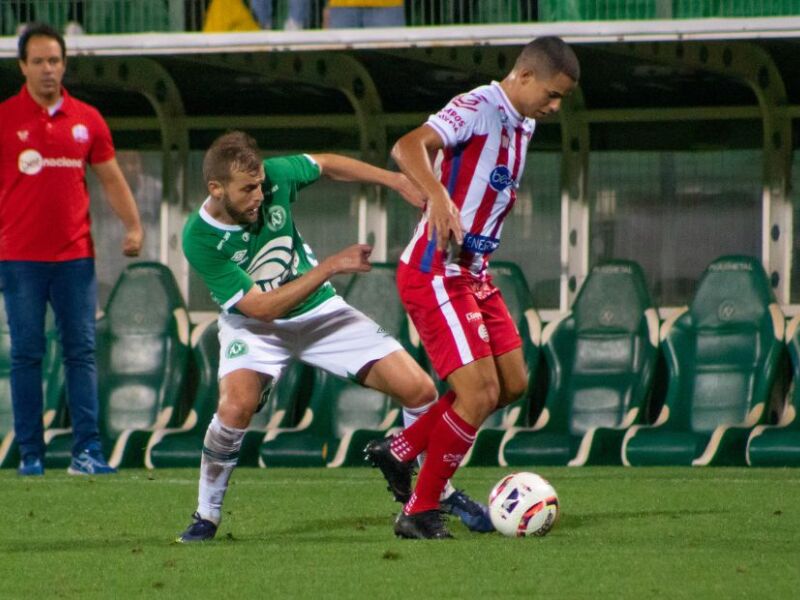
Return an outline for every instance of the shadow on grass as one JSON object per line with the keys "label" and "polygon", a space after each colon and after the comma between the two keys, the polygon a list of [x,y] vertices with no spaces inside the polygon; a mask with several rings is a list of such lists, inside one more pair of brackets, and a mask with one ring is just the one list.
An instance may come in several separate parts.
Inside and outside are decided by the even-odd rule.
{"label": "shadow on grass", "polygon": [[608,522],[618,522],[624,519],[644,519],[667,518],[684,520],[697,516],[729,514],[731,510],[706,509],[702,510],[671,510],[649,511],[631,511],[627,512],[619,511],[600,513],[578,514],[562,514],[559,520],[558,527],[562,529],[575,529],[588,526],[603,525]]}

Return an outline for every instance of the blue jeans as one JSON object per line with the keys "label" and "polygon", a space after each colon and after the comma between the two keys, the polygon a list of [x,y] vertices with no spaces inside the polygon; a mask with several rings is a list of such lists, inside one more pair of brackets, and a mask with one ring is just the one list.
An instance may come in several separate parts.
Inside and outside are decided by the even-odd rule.
{"label": "blue jeans", "polygon": [[330,7],[329,12],[329,28],[355,28],[378,27],[400,27],[405,26],[405,12],[403,6],[395,7],[354,8],[348,7]]}
{"label": "blue jeans", "polygon": [[[308,28],[310,21],[310,0],[289,0],[287,17],[303,28]],[[273,13],[273,0],[250,0],[251,9],[255,17],[262,29],[272,29]],[[282,23],[278,27],[280,28],[284,27]]]}
{"label": "blue jeans", "polygon": [[42,361],[46,350],[45,327],[46,308],[49,301],[55,314],[65,369],[66,390],[73,432],[73,454],[88,448],[99,448],[97,381],[95,358],[95,317],[97,290],[94,259],[88,258],[62,262],[0,261],[0,272],[11,340],[11,388],[15,435],[22,455],[30,453],[44,456]]}

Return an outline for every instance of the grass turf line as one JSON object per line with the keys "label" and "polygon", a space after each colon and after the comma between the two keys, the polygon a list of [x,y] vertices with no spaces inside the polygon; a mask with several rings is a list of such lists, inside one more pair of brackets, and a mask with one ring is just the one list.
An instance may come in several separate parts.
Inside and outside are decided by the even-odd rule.
{"label": "grass turf line", "polygon": [[[11,471],[0,471],[0,598],[87,598],[130,597],[215,598],[243,594],[256,597],[329,598],[396,598],[414,596],[430,598],[708,598],[794,598],[800,582],[800,469],[566,468],[533,468],[553,483],[561,500],[562,518],[547,538],[511,539],[495,534],[472,534],[451,517],[450,524],[456,541],[404,541],[392,537],[392,520],[400,505],[391,501],[376,469],[237,469],[226,499],[223,522],[216,541],[190,547],[171,542],[189,522],[196,500],[197,470],[126,470],[113,477],[77,478],[51,470],[42,478],[20,478]],[[456,484],[477,498],[484,498],[507,469],[466,468],[459,472]]]}

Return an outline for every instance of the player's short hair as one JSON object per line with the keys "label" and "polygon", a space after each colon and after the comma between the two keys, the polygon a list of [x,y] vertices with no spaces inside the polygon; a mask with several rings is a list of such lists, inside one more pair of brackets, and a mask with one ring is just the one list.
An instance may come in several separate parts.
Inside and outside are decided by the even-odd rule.
{"label": "player's short hair", "polygon": [[262,162],[260,150],[254,138],[241,131],[233,131],[222,135],[214,141],[205,154],[203,162],[203,176],[206,184],[213,180],[224,184],[230,181],[234,172],[255,173],[259,171]]}
{"label": "player's short hair", "polygon": [[61,49],[61,54],[62,60],[66,58],[66,47],[64,39],[58,31],[49,25],[42,23],[35,22],[27,25],[24,29],[18,40],[18,58],[25,63],[27,59],[27,48],[29,40],[34,37],[45,37],[53,39],[57,41]]}
{"label": "player's short hair", "polygon": [[515,63],[515,68],[523,66],[531,69],[538,79],[547,80],[551,79],[560,73],[564,74],[574,81],[578,82],[580,75],[580,67],[579,62],[572,48],[559,37],[551,36],[537,38],[526,45],[522,50]]}

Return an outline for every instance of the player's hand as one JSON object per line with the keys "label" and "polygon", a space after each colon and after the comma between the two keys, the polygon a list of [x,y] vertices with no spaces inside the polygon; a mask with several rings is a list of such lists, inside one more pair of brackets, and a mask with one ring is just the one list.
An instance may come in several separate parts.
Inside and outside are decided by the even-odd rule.
{"label": "player's hand", "polygon": [[122,244],[124,256],[134,257],[138,257],[142,248],[144,233],[141,227],[127,231]]}
{"label": "player's hand", "polygon": [[442,189],[442,193],[436,198],[432,198],[429,202],[428,229],[428,240],[436,238],[436,246],[438,250],[443,250],[447,247],[451,234],[459,245],[463,243],[463,234],[461,225],[460,214],[458,209],[444,189]]}
{"label": "player's hand", "polygon": [[347,273],[367,272],[371,270],[371,264],[369,263],[372,247],[366,244],[355,244],[326,259],[334,273],[340,274]]}
{"label": "player's hand", "polygon": [[426,198],[426,195],[402,173],[397,173],[397,182],[394,188],[409,204],[418,208],[424,207]]}

